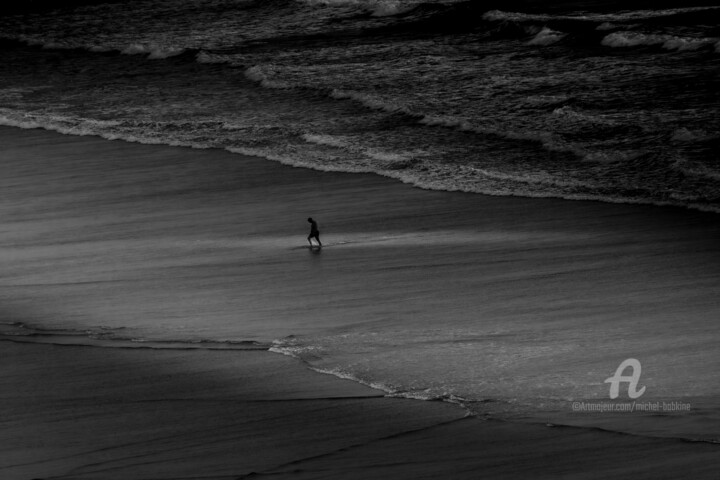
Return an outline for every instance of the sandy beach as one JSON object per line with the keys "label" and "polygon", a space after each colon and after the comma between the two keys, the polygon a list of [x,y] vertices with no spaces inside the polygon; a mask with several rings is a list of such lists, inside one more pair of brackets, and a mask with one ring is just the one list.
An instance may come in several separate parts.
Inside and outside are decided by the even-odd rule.
{"label": "sandy beach", "polygon": [[[716,214],[673,208],[491,196],[422,190],[376,175],[317,172],[221,151],[145,145],[4,127],[0,129],[0,203],[1,399],[0,477],[4,479],[226,479],[257,475],[272,478],[572,478],[717,478],[717,403],[718,280],[720,223]],[[606,398],[605,380],[623,359],[632,356],[643,360],[643,383],[655,397],[694,403],[698,416],[573,417],[558,401]],[[321,251],[306,248],[307,216],[318,218],[325,248]],[[465,404],[386,397],[394,385],[419,398],[475,398]],[[557,400],[545,413],[536,405],[526,412],[520,406],[539,397]],[[314,371],[309,367],[375,385],[383,391]]]}
{"label": "sandy beach", "polygon": [[348,381],[309,371],[295,359],[263,352],[160,351],[147,349],[116,349],[3,343],[3,360],[1,368],[3,423],[0,445],[0,470],[4,479],[178,479],[193,478],[230,479],[262,477],[275,478],[501,478],[578,478],[599,479],[618,474],[642,478],[714,478],[717,471],[717,445],[657,439],[592,430],[511,423],[467,417],[455,404],[386,398],[379,392]]}

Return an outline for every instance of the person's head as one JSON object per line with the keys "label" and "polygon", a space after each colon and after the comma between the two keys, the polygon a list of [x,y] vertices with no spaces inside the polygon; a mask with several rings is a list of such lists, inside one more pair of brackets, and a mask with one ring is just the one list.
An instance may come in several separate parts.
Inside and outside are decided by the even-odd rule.
{"label": "person's head", "polygon": [[311,223],[313,222],[313,219],[310,217],[306,220]]}

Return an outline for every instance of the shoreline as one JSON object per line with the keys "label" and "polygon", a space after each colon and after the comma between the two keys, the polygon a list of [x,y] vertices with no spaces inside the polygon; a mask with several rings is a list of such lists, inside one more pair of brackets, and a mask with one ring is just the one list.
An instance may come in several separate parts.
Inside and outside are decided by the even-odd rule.
{"label": "shoreline", "polygon": [[296,163],[286,158],[268,156],[232,147],[209,147],[178,143],[167,143],[159,141],[145,141],[141,139],[134,139],[124,138],[115,134],[105,134],[101,132],[90,133],[73,131],[65,127],[54,127],[33,122],[26,124],[6,120],[0,123],[0,128],[6,128],[26,130],[42,130],[50,133],[78,137],[92,137],[113,142],[117,141],[133,144],[174,148],[185,148],[197,150],[213,150],[275,163],[283,166],[309,170],[322,173],[361,175],[371,175],[392,180],[422,190],[450,193],[454,194],[459,193],[500,198],[515,198],[537,200],[557,200],[575,202],[595,202],[603,204],[637,206],[642,207],[675,208],[683,210],[720,215],[720,209],[716,207],[710,207],[704,204],[687,204],[670,201],[662,201],[628,198],[617,198],[578,194],[531,194],[527,192],[521,194],[509,193],[496,193],[461,187],[437,186],[437,180],[431,178],[429,182],[419,177],[405,178],[394,170],[363,171],[350,168],[345,169],[305,163]]}
{"label": "shoreline", "polygon": [[[205,341],[147,341],[143,339],[99,338],[89,331],[79,332],[64,330],[43,329],[41,325],[27,325],[21,322],[0,322],[0,343],[9,344],[17,348],[27,346],[77,349],[137,351],[144,355],[154,355],[148,352],[160,352],[168,355],[185,353],[202,355],[203,352],[213,355],[226,355],[264,352],[285,357],[314,376],[332,377],[331,382],[336,382],[340,385],[349,383],[356,386],[360,391],[375,392],[366,394],[368,398],[382,398],[447,405],[451,408],[462,411],[462,418],[476,418],[482,421],[553,428],[564,428],[657,440],[716,445],[720,444],[717,440],[697,439],[679,436],[671,437],[621,431],[592,424],[557,424],[550,422],[550,416],[546,422],[538,418],[506,418],[501,415],[483,415],[473,412],[467,405],[476,401],[459,398],[423,398],[392,391],[380,386],[369,384],[358,379],[315,368],[309,363],[294,355],[275,349],[272,344],[263,344],[252,341],[219,342]],[[596,398],[577,403],[598,403]]]}
{"label": "shoreline", "polygon": [[370,388],[310,371],[297,360],[263,351],[194,351],[90,348],[2,342],[5,360],[0,367],[0,383],[6,386],[2,401],[6,425],[0,437],[0,472],[9,480],[56,478],[72,479],[185,478],[239,479],[262,475],[274,478],[367,478],[368,470],[378,477],[407,478],[433,477],[476,478],[479,473],[490,478],[603,478],[621,471],[642,478],[715,478],[718,445],[634,436],[595,429],[531,424],[467,417],[457,405],[387,397]]}
{"label": "shoreline", "polygon": [[[562,333],[578,322],[577,337],[564,338],[562,343],[581,342],[593,382],[606,378],[607,361],[590,356],[592,344],[605,337],[605,328],[631,328],[614,356],[638,355],[659,373],[642,378],[650,390],[683,391],[683,377],[662,377],[674,354],[649,341],[656,330],[672,329],[678,318],[710,318],[718,307],[708,294],[715,288],[720,222],[715,214],[674,208],[426,191],[372,174],[321,173],[225,152],[122,142],[7,127],[0,132],[6,141],[0,165],[3,184],[0,300],[4,320],[39,326],[60,337],[78,331],[106,342],[125,336],[154,341],[270,342],[274,340],[355,338],[356,334],[390,331],[443,335],[438,319],[441,313],[470,345],[493,346],[494,334],[552,350],[547,338],[517,336],[524,331]],[[103,480],[131,476],[235,478],[258,471],[281,478],[316,478],[322,474],[364,479],[371,470],[379,476],[476,478],[479,472],[498,478],[577,476],[604,478],[619,471],[645,478],[677,477],[692,471],[694,478],[712,478],[718,466],[716,445],[523,423],[465,418],[455,404],[382,397],[364,385],[314,372],[319,358],[347,363],[371,357],[375,344],[356,351],[331,343],[331,354],[291,359],[258,351],[165,350],[9,344],[0,371],[7,423],[0,465],[19,480],[37,476],[90,479],[102,463]],[[308,212],[322,221],[324,254],[296,252],[303,242]],[[701,323],[684,330],[686,344],[712,343],[712,331]],[[717,358],[699,349],[698,378],[707,378]],[[526,370],[534,361],[507,371],[532,377],[543,370]],[[309,420],[286,406],[307,402]],[[484,376],[487,356],[470,362]],[[547,360],[566,369],[574,357]],[[238,419],[235,431],[223,424],[229,414]],[[674,356],[694,363],[693,352]],[[652,465],[636,465],[639,453]],[[489,330],[489,338],[466,329]],[[416,275],[419,267],[433,275]]]}

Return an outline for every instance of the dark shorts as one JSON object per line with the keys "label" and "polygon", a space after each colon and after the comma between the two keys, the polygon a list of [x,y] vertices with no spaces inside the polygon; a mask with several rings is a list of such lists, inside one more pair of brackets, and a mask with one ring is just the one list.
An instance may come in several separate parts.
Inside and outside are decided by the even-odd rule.
{"label": "dark shorts", "polygon": [[309,238],[319,238],[320,232],[318,231],[314,231],[313,233],[312,231],[308,237]]}

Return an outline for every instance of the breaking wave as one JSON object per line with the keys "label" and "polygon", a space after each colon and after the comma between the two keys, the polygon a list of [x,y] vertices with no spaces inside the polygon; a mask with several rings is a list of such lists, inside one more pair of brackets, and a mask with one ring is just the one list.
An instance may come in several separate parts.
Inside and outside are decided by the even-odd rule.
{"label": "breaking wave", "polygon": [[667,50],[686,51],[692,51],[700,49],[704,47],[713,46],[717,52],[720,44],[720,40],[716,38],[702,38],[682,37],[664,34],[647,34],[629,31],[613,32],[602,39],[602,45],[616,48],[623,47],[650,46],[658,45]]}
{"label": "breaking wave", "polygon": [[563,33],[546,27],[539,32],[535,35],[536,36],[527,43],[530,45],[550,45],[555,43],[563,39],[567,35]]}
{"label": "breaking wave", "polygon": [[136,44],[127,45],[121,52],[123,54],[135,55],[139,54],[146,55],[148,59],[163,59],[183,54],[186,50],[183,48],[178,48],[170,46],[162,46],[154,44]]}
{"label": "breaking wave", "polygon": [[581,12],[563,15],[541,14],[536,14],[517,12],[509,12],[498,10],[493,10],[486,12],[483,16],[484,20],[493,21],[534,22],[545,22],[553,20],[571,20],[601,22],[620,22],[646,20],[684,14],[711,11],[720,11],[720,6],[707,6],[703,7],[696,7],[654,10],[643,10],[627,11],[615,13],[597,13]]}
{"label": "breaking wave", "polygon": [[370,12],[372,16],[379,17],[392,16],[402,14],[413,10],[423,2],[407,0],[402,1],[398,0],[297,0],[300,4],[330,7],[344,7],[349,6],[359,8]]}
{"label": "breaking wave", "polygon": [[[178,22],[164,15],[169,5],[147,5],[154,18],[136,20],[108,6],[98,7],[111,27],[82,30],[83,18],[70,15],[43,19],[44,25],[16,24],[0,18],[0,35],[34,46],[7,45],[17,51],[17,77],[1,91],[0,125],[46,129],[70,135],[94,135],[113,140],[203,148],[217,148],[266,158],[286,164],[326,171],[373,172],[424,188],[508,195],[673,204],[712,209],[718,202],[718,186],[709,180],[716,169],[712,154],[716,133],[712,123],[717,82],[711,74],[714,55],[685,55],[676,72],[662,64],[662,58],[675,58],[659,49],[615,53],[609,49],[651,44],[672,51],[720,51],[717,29],[697,22],[720,12],[720,7],[563,14],[486,11],[468,2],[337,0],[295,2],[283,0],[275,2],[255,2],[246,9],[219,4],[222,17],[189,1]],[[675,156],[688,160],[693,172],[709,172],[689,179],[669,169]],[[64,62],[53,74],[39,79],[22,65]],[[451,22],[470,12],[478,14],[456,31]],[[204,27],[189,35],[187,29],[190,18]],[[45,50],[75,48],[107,54]],[[691,78],[698,78],[697,90],[685,88]]]}

